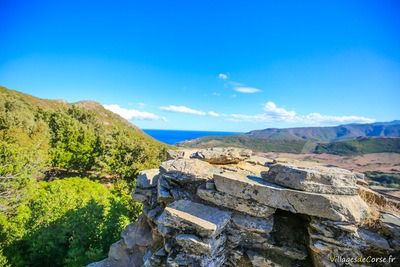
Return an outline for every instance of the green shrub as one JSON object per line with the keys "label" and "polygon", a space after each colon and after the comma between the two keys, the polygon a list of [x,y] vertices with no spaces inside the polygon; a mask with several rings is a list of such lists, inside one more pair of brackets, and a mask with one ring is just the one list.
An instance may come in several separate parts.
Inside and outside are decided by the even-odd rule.
{"label": "green shrub", "polygon": [[0,217],[0,239],[3,245],[4,254],[13,266],[82,266],[86,264],[106,257],[109,245],[119,239],[119,233],[133,218],[127,214],[139,215],[141,211],[141,205],[131,205],[128,195],[120,188],[108,189],[101,184],[80,178],[68,178],[51,182],[41,182],[31,188],[29,195],[19,207],[14,216],[6,217]]}

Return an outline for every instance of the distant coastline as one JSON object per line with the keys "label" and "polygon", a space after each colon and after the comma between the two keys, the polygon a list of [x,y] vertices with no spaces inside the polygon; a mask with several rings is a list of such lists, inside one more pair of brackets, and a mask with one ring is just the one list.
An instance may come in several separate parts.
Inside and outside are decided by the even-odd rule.
{"label": "distant coastline", "polygon": [[194,139],[206,136],[226,136],[240,134],[240,132],[233,132],[211,131],[202,131],[180,130],[169,130],[149,129],[143,129],[144,132],[156,139],[167,144],[174,145],[180,142]]}

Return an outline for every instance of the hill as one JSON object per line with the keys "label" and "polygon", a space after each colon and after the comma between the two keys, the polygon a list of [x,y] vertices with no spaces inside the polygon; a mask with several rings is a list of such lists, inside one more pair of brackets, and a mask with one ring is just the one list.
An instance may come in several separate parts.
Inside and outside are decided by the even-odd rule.
{"label": "hill", "polygon": [[135,220],[143,210],[141,204],[131,201],[130,194],[139,171],[144,169],[157,167],[166,157],[166,145],[155,140],[121,117],[103,108],[101,104],[91,101],[68,103],[64,101],[41,99],[0,86],[0,266],[84,266],[90,262],[103,258],[107,255],[108,247],[119,238],[119,233],[131,220]]}
{"label": "hill", "polygon": [[389,152],[400,153],[400,138],[368,138],[363,137],[352,140],[348,140],[332,142],[324,144],[318,144],[315,149],[315,153],[324,153],[340,155],[352,155],[361,154],[376,153]]}
{"label": "hill", "polygon": [[391,122],[382,122],[367,124],[351,124],[328,127],[305,127],[281,129],[273,128],[251,131],[245,135],[252,137],[266,139],[290,140],[292,139],[297,140],[320,141],[334,141],[357,138],[358,137],[400,137],[400,121],[396,120]]}
{"label": "hill", "polygon": [[[391,122],[386,122],[367,124],[351,124],[332,127],[306,127],[281,129],[273,128],[251,131],[244,134],[229,136],[213,136],[196,139],[180,143],[179,146],[190,147],[233,146],[247,148],[262,152],[277,152],[308,153],[313,152],[324,153],[343,154],[350,153],[350,149],[355,149],[355,153],[376,153],[371,151],[388,152],[398,152],[397,148],[400,135],[400,121],[393,121]],[[341,151],[340,147],[348,146],[347,151]],[[355,140],[346,144],[340,141]],[[394,144],[395,148],[391,147]]]}
{"label": "hill", "polygon": [[[0,141],[3,149],[8,149],[10,161],[18,150],[34,151],[35,163],[48,171],[55,168],[64,170],[95,173],[99,175],[109,175],[134,178],[139,170],[158,164],[164,156],[166,146],[150,137],[138,128],[119,116],[105,109],[101,104],[91,101],[83,101],[69,104],[64,101],[41,99],[0,86]],[[30,153],[18,153],[26,156]]]}

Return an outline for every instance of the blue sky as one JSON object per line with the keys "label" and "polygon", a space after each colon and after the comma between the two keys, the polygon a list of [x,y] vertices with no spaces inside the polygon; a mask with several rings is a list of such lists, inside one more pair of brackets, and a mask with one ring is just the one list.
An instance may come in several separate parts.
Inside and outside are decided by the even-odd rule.
{"label": "blue sky", "polygon": [[333,125],[354,122],[389,121],[399,118],[400,78],[400,5],[398,1],[251,1],[66,1],[34,1],[0,0],[0,84],[4,86],[44,98],[63,99],[72,102],[84,99],[95,100],[143,128],[240,131],[274,127]]}

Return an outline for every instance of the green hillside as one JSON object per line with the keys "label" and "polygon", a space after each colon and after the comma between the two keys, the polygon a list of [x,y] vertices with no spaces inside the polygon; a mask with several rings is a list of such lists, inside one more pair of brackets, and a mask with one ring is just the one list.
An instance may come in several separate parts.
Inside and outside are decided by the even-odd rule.
{"label": "green hillside", "polygon": [[384,152],[398,152],[397,140],[400,136],[400,121],[394,121],[390,122],[365,124],[352,124],[330,127],[306,127],[279,129],[277,128],[270,128],[262,130],[256,130],[243,134],[227,136],[209,136],[183,142],[177,145],[186,147],[234,146],[247,148],[262,152],[267,152],[318,153],[345,154],[358,154]]}
{"label": "green hillside", "polygon": [[[131,203],[129,195],[138,172],[143,169],[156,167],[165,157],[167,146],[155,140],[124,119],[104,108],[96,102],[86,101],[70,104],[63,101],[41,99],[0,86],[0,266],[81,266],[105,257],[110,244],[119,238],[118,234],[129,221],[135,219],[141,211],[141,205]],[[106,182],[107,186],[98,182]]]}
{"label": "green hillside", "polygon": [[245,134],[247,136],[254,138],[272,139],[281,140],[283,139],[288,140],[298,140],[319,141],[328,142],[351,139],[362,137],[400,137],[400,121],[393,121],[391,122],[382,122],[366,124],[351,124],[327,127],[304,127],[280,129],[274,128],[269,128],[261,130],[255,130]]}
{"label": "green hillside", "polygon": [[304,140],[300,140],[292,139],[288,140],[284,139],[271,139],[255,138],[244,135],[239,135],[235,136],[215,136],[205,137],[193,140],[188,141],[178,144],[178,146],[191,147],[200,147],[204,148],[217,146],[226,147],[230,146],[247,148],[251,149],[255,151],[266,152],[282,152],[301,153],[307,142]]}
{"label": "green hillside", "polygon": [[[0,87],[0,141],[3,148],[10,147],[23,150],[34,151],[35,163],[47,169],[54,168],[84,172],[90,172],[100,175],[113,175],[128,178],[135,177],[138,170],[157,165],[165,152],[165,145],[161,144],[121,117],[105,109],[97,102],[85,101],[71,104],[61,101],[39,99],[26,94]],[[8,155],[11,159],[14,155]]]}
{"label": "green hillside", "polygon": [[340,155],[348,155],[363,154],[374,153],[389,152],[400,153],[400,138],[356,138],[358,139],[333,142],[325,144],[318,144],[314,151],[317,153],[324,153]]}

